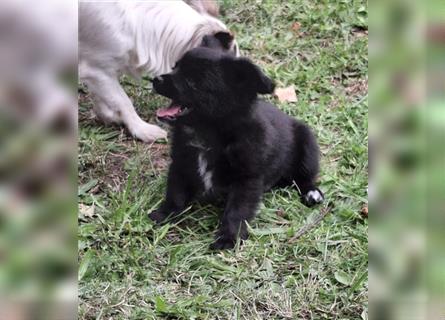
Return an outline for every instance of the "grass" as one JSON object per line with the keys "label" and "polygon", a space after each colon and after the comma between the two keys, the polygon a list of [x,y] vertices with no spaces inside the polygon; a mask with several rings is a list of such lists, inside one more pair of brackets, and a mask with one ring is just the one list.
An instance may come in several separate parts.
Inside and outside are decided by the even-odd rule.
{"label": "grass", "polygon": [[[134,141],[120,128],[101,125],[91,117],[90,99],[84,95],[80,96],[79,135],[79,319],[362,319],[367,319],[367,269],[368,259],[367,238],[368,220],[361,212],[367,204],[367,10],[365,1],[310,1],[306,0],[276,1],[230,1],[222,2],[222,18],[235,33],[243,54],[254,60],[282,87],[294,84],[297,90],[298,103],[278,103],[275,98],[270,98],[285,112],[307,122],[316,132],[322,151],[322,170],[320,176],[320,186],[334,209],[317,226],[294,242],[290,240],[300,229],[315,219],[321,208],[308,209],[299,202],[297,192],[292,189],[280,189],[266,194],[258,215],[251,223],[250,239],[239,249],[214,253],[207,250],[216,229],[218,208],[196,204],[188,210],[179,223],[157,227],[147,217],[147,213],[158,206],[163,197],[168,159],[168,145],[159,143],[149,145]],[[129,79],[123,79],[126,89],[144,119],[154,121],[154,110],[168,102],[152,93],[146,80],[140,85]]]}

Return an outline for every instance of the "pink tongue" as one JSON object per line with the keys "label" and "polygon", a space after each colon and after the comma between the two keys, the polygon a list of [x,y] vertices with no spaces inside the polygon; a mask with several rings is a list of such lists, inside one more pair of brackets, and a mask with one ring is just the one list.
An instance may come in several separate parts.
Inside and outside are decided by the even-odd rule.
{"label": "pink tongue", "polygon": [[160,109],[157,110],[157,116],[159,117],[163,117],[174,116],[179,113],[181,109],[180,106],[173,106],[169,107]]}

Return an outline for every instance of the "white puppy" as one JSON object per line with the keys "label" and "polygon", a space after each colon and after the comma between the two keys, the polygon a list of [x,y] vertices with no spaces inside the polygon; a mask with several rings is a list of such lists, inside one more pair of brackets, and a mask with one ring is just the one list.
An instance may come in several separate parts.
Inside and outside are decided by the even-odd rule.
{"label": "white puppy", "polygon": [[225,50],[232,50],[238,55],[236,43],[224,24],[216,18],[202,12],[198,12],[182,1],[123,1],[119,2],[79,2],[79,77],[88,87],[94,99],[94,110],[103,121],[124,124],[133,136],[145,142],[166,137],[166,132],[157,126],[146,123],[137,114],[130,100],[119,83],[119,77],[124,74],[139,78],[144,72],[154,76],[170,72],[175,63],[188,50],[196,46],[204,45]]}

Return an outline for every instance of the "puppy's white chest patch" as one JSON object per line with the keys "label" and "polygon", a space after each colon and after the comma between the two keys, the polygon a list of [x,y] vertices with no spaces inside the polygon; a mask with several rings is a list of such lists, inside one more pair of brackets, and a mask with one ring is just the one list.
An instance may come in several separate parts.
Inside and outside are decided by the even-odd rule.
{"label": "puppy's white chest patch", "polygon": [[198,156],[198,171],[201,178],[203,182],[205,190],[207,193],[212,187],[212,176],[213,174],[211,170],[209,170],[207,161],[205,158],[204,153],[200,152]]}

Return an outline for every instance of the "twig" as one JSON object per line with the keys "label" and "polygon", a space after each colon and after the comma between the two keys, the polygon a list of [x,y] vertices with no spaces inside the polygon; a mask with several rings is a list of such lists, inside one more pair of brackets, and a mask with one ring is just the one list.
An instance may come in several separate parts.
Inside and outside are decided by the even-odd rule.
{"label": "twig", "polygon": [[290,243],[292,243],[296,241],[305,234],[312,229],[318,225],[330,211],[331,211],[332,207],[329,203],[328,205],[320,209],[320,211],[317,217],[311,222],[305,225],[297,231],[297,232],[292,238],[287,241]]}

